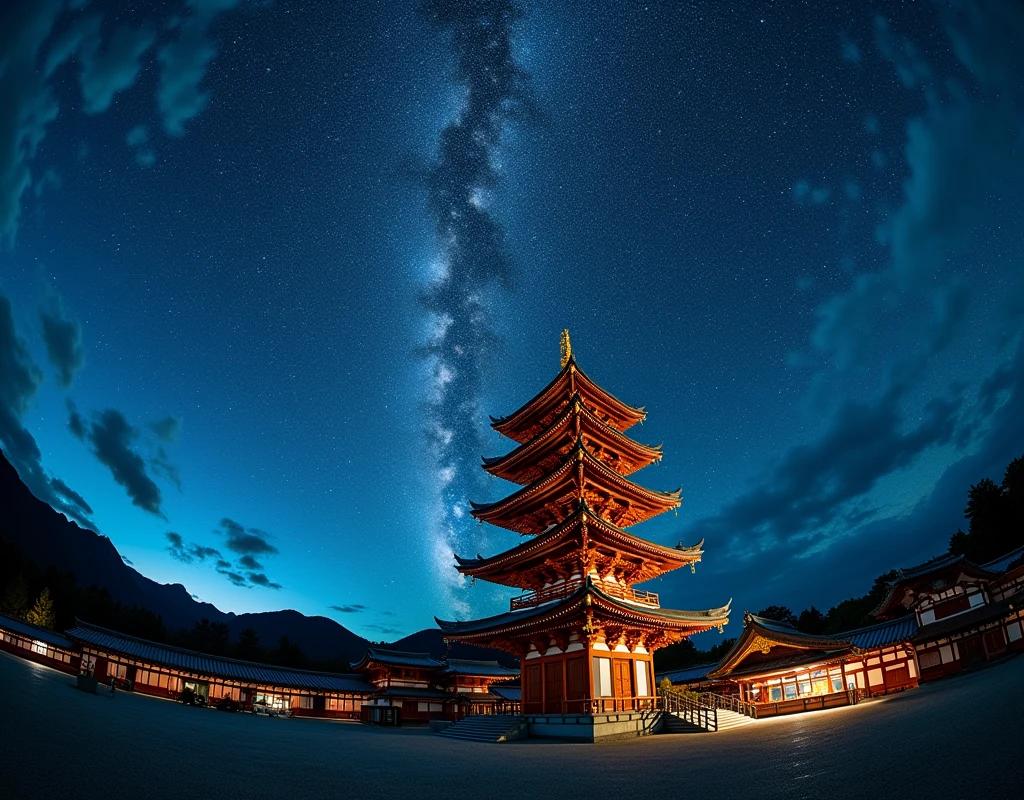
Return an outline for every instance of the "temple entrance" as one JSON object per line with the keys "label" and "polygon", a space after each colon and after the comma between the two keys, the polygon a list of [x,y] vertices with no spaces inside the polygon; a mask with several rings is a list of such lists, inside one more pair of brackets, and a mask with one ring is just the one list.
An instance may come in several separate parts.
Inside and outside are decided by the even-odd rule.
{"label": "temple entrance", "polygon": [[975,635],[964,639],[959,642],[959,652],[963,666],[967,667],[975,665],[986,660],[985,653],[980,635]]}
{"label": "temple entrance", "polygon": [[545,676],[545,692],[544,713],[564,713],[562,700],[563,696],[563,662],[548,663],[544,666]]}
{"label": "temple entrance", "polygon": [[616,710],[622,710],[632,707],[631,698],[633,698],[631,661],[624,659],[613,659],[613,668],[614,693],[616,700]]}

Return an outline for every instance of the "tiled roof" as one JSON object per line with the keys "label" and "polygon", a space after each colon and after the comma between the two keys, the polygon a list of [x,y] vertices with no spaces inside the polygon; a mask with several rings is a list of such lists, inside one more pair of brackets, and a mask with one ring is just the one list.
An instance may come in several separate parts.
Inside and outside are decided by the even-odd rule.
{"label": "tiled roof", "polygon": [[242,683],[330,692],[371,694],[375,688],[361,676],[291,669],[215,656],[140,639],[78,621],[78,625],[67,632],[69,638],[98,649],[130,657],[156,665],[173,668],[206,677],[215,677]]}
{"label": "tiled roof", "polygon": [[489,691],[500,698],[507,701],[517,702],[521,701],[521,686],[507,686],[491,685]]}
{"label": "tiled roof", "polygon": [[1005,572],[1013,561],[1024,556],[1024,546],[1022,546],[986,564],[982,565],[983,569],[993,572]]}
{"label": "tiled roof", "polygon": [[830,651],[812,651],[792,654],[774,659],[757,662],[748,666],[743,665],[729,673],[729,677],[754,675],[821,663],[845,659],[849,654],[848,650]]}
{"label": "tiled roof", "polygon": [[518,624],[543,616],[580,601],[587,593],[614,608],[630,613],[643,615],[670,622],[692,622],[706,624],[708,628],[721,624],[727,624],[731,601],[721,608],[694,611],[670,609],[632,604],[605,594],[589,576],[577,591],[563,598],[530,608],[514,611],[476,620],[458,621],[435,620],[443,633],[454,637],[498,628],[512,624]]}
{"label": "tiled roof", "polygon": [[379,648],[371,647],[366,652],[363,658],[355,668],[362,669],[371,661],[394,666],[407,666],[434,669],[442,669],[443,663],[435,659],[428,653],[419,653],[396,651]]}
{"label": "tiled roof", "polygon": [[910,640],[918,630],[916,615],[909,614],[885,622],[837,634],[833,637],[849,642],[859,649],[866,650],[887,646],[900,642]]}
{"label": "tiled roof", "polygon": [[986,624],[1002,618],[1009,610],[1011,604],[1018,600],[1015,596],[1011,596],[994,603],[981,605],[965,612],[941,619],[923,626],[919,628],[912,640],[917,644],[923,644],[962,631],[966,631],[974,627]]}
{"label": "tiled roof", "polygon": [[955,555],[946,553],[914,567],[901,569],[898,570],[899,576],[896,582],[926,574],[934,570],[943,568],[965,560],[964,555]]}
{"label": "tiled roof", "polygon": [[674,684],[683,683],[700,680],[706,677],[708,672],[717,667],[717,662],[713,662],[665,672],[656,674],[656,683],[661,681],[662,679],[667,678]]}
{"label": "tiled roof", "polygon": [[495,661],[485,661],[448,658],[445,664],[442,674],[486,677],[507,678],[518,677],[520,673],[518,669],[506,667]]}
{"label": "tiled roof", "polygon": [[29,639],[40,641],[55,647],[70,651],[75,651],[76,647],[74,643],[64,636],[56,632],[4,615],[0,613],[0,629],[16,633]]}
{"label": "tiled roof", "polygon": [[406,687],[394,686],[380,689],[374,692],[374,696],[381,697],[421,699],[429,699],[448,700],[452,699],[453,695],[446,691],[423,687]]}

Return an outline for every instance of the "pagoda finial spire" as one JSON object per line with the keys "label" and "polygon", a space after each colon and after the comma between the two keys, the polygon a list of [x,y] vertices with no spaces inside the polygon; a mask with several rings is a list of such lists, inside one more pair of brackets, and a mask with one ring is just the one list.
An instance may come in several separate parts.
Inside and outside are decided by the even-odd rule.
{"label": "pagoda finial spire", "polygon": [[565,367],[572,355],[570,338],[568,329],[564,329],[561,334],[560,345],[561,358],[560,369]]}

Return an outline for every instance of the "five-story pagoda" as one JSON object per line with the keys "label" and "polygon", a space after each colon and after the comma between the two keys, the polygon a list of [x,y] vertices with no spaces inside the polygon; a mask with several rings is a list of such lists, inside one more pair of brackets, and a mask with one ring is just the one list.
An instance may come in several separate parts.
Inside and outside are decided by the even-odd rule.
{"label": "five-story pagoda", "polygon": [[658,648],[728,622],[729,605],[699,612],[663,609],[656,594],[631,587],[701,559],[703,541],[691,547],[665,547],[628,533],[627,528],[680,505],[680,492],[652,492],[627,477],[662,458],[661,448],[641,445],[623,433],[646,416],[645,410],[628,406],[598,386],[576,365],[566,330],[562,335],[562,367],[553,381],[513,415],[492,421],[492,428],[520,445],[503,457],[484,459],[483,469],[522,487],[500,502],[472,505],[475,518],[530,537],[517,546],[489,558],[457,558],[457,569],[467,576],[522,589],[525,593],[512,599],[510,612],[475,621],[437,621],[446,639],[499,648],[521,657],[522,709],[525,715],[597,715],[639,711],[655,706],[652,654]]}

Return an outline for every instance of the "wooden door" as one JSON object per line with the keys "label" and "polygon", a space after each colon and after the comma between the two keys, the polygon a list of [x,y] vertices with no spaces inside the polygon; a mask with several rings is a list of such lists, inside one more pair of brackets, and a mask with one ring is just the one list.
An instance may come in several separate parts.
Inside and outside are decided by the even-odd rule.
{"label": "wooden door", "polygon": [[567,660],[566,667],[567,684],[566,689],[567,713],[583,713],[587,710],[585,706],[586,692],[586,682],[585,659],[581,657]]}
{"label": "wooden door", "polygon": [[544,665],[545,679],[544,713],[564,713],[563,671],[564,667],[563,661],[553,662]]}
{"label": "wooden door", "polygon": [[525,672],[523,704],[523,713],[541,713],[543,709],[542,706],[542,687],[541,664],[528,665]]}
{"label": "wooden door", "polygon": [[618,702],[618,698],[630,698],[633,696],[632,685],[632,678],[631,661],[626,659],[613,659],[613,687],[614,695],[617,700],[616,704],[616,709],[624,709],[630,707],[626,703]]}
{"label": "wooden door", "polygon": [[958,643],[958,649],[963,666],[968,666],[981,661],[985,661],[985,654],[980,635],[975,635],[964,639]]}

